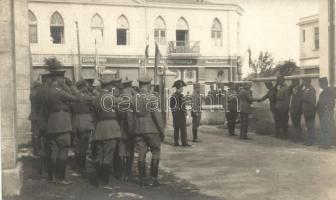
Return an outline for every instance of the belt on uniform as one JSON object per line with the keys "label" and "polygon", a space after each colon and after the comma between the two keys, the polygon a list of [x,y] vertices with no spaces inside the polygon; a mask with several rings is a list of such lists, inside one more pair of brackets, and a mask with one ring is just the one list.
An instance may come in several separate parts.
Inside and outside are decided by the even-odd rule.
{"label": "belt on uniform", "polygon": [[63,109],[59,109],[61,110],[56,110],[51,112],[51,113],[62,112],[69,112],[69,110]]}

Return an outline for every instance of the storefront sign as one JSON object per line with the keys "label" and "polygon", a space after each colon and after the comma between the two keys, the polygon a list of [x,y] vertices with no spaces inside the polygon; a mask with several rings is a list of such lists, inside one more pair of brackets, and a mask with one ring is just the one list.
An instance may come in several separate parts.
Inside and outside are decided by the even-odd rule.
{"label": "storefront sign", "polygon": [[[106,66],[116,64],[139,64],[139,58],[134,58],[118,57],[102,56],[98,56],[98,61],[99,65],[103,65]],[[81,56],[81,61],[82,65],[95,65],[95,56]]]}
{"label": "storefront sign", "polygon": [[63,66],[73,66],[74,64],[73,62],[74,58],[70,55],[49,55],[51,54],[40,55],[32,54],[32,65],[35,66],[44,66],[45,64],[45,59],[50,58],[55,58],[61,62]]}

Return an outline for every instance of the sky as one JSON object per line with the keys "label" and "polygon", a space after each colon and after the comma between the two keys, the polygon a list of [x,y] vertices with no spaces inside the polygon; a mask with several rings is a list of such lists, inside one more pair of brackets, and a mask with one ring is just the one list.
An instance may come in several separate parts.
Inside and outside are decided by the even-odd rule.
{"label": "sky", "polygon": [[242,52],[244,59],[243,76],[245,76],[251,71],[248,67],[248,57],[247,50],[250,46],[252,53],[252,58],[256,57],[260,51],[268,50],[273,55],[275,62],[280,62],[284,60],[293,59],[299,66],[299,28],[297,25],[299,18],[316,14],[318,14],[319,6],[318,0],[211,0],[214,1],[218,1],[228,3],[235,3],[241,6],[245,11],[242,17]]}

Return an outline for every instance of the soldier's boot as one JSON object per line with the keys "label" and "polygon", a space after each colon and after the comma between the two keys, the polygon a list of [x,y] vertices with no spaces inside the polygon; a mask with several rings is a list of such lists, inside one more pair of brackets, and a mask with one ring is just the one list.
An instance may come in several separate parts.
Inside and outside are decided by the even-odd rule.
{"label": "soldier's boot", "polygon": [[128,177],[127,170],[128,172],[127,165],[127,157],[122,157],[121,164],[121,181],[122,183],[126,183],[128,179]]}
{"label": "soldier's boot", "polygon": [[126,170],[127,177],[127,181],[129,181],[132,177],[132,170],[133,158],[131,157],[127,157],[126,162],[126,168],[127,172]]}
{"label": "soldier's boot", "polygon": [[179,129],[175,128],[174,131],[174,146],[179,146]]}
{"label": "soldier's boot", "polygon": [[110,176],[110,172],[111,166],[108,164],[102,164],[102,170],[101,168],[102,173],[101,174],[102,178],[101,176],[102,184],[104,189],[108,189],[111,190],[112,188],[109,184]]}
{"label": "soldier's boot", "polygon": [[160,184],[158,180],[159,163],[159,159],[152,159],[151,162],[150,171],[151,181],[150,186],[159,186]]}
{"label": "soldier's boot", "polygon": [[59,167],[58,172],[58,182],[56,183],[63,185],[68,185],[72,184],[72,182],[67,180],[66,179],[66,166],[67,164],[65,160],[59,160],[58,169]]}
{"label": "soldier's boot", "polygon": [[53,179],[54,165],[53,166],[51,158],[47,157],[46,160],[46,167],[47,177],[48,181],[52,181]]}
{"label": "soldier's boot", "polygon": [[146,170],[146,165],[145,161],[139,161],[138,164],[139,181],[139,183],[140,187],[144,187],[145,186]]}
{"label": "soldier's boot", "polygon": [[95,169],[95,170],[92,180],[92,184],[97,187],[99,186],[101,178],[101,170],[102,168],[100,164],[98,163],[100,162],[96,162],[94,163]]}
{"label": "soldier's boot", "polygon": [[202,141],[198,139],[198,132],[197,128],[193,128],[192,130],[193,134],[193,142],[200,142]]}

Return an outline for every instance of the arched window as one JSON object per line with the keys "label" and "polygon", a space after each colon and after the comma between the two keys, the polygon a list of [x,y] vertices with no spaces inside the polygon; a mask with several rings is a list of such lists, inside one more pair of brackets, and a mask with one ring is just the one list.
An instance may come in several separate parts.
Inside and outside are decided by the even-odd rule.
{"label": "arched window", "polygon": [[157,44],[161,45],[165,45],[166,43],[166,25],[162,17],[157,17],[155,21],[154,22],[154,38],[157,43]]}
{"label": "arched window", "polygon": [[29,27],[29,39],[30,43],[36,43],[38,42],[37,29],[37,21],[36,17],[32,11],[30,10],[28,11]]}
{"label": "arched window", "polygon": [[50,35],[53,43],[55,44],[59,44],[64,43],[64,22],[62,17],[59,12],[58,13],[57,11],[52,14],[50,24]]}
{"label": "arched window", "polygon": [[103,20],[100,15],[96,13],[92,18],[91,21],[91,31],[95,42],[101,42],[103,40],[104,32],[104,24]]}
{"label": "arched window", "polygon": [[187,46],[187,45],[189,42],[189,27],[187,21],[182,17],[177,21],[176,28],[176,46]]}
{"label": "arched window", "polygon": [[122,15],[118,18],[117,25],[117,45],[129,45],[129,24],[127,18],[123,15]]}
{"label": "arched window", "polygon": [[217,19],[218,18],[214,19],[211,32],[212,44],[214,46],[222,46],[222,26],[219,20]]}

